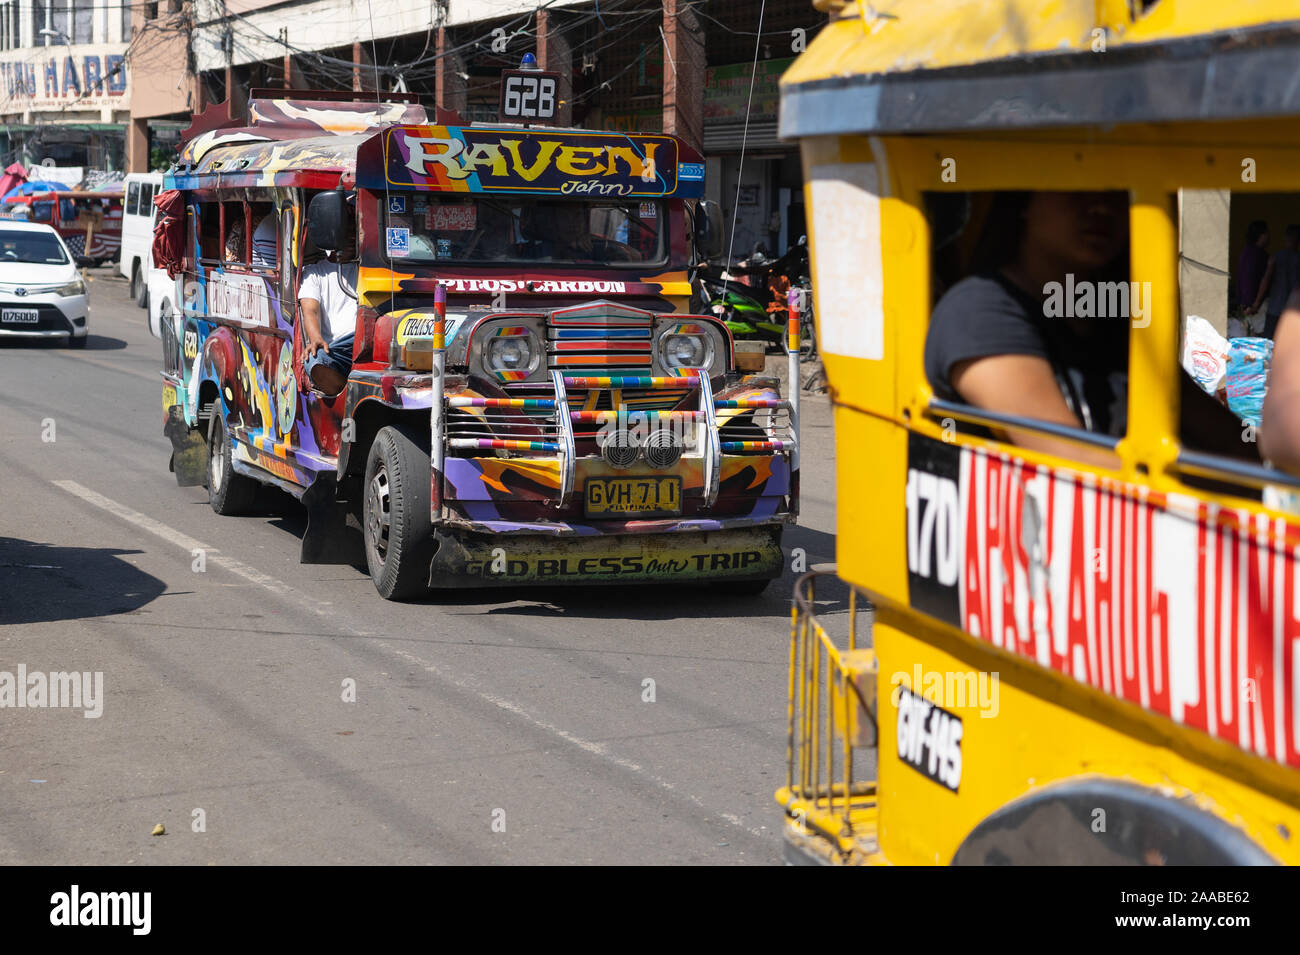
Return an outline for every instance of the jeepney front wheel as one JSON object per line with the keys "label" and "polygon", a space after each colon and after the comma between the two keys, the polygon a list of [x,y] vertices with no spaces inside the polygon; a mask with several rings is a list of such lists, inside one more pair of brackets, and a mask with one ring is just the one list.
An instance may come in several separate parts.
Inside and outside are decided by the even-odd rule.
{"label": "jeepney front wheel", "polygon": [[432,524],[430,515],[431,471],[428,438],[403,425],[389,425],[378,432],[368,454],[363,504],[363,523],[367,564],[378,592],[387,600],[404,600],[426,593],[430,562],[433,555]]}
{"label": "jeepney front wheel", "polygon": [[219,515],[232,516],[246,513],[252,505],[259,485],[251,479],[235,472],[232,463],[232,445],[220,407],[214,404],[209,419],[209,443],[208,486],[210,507]]}

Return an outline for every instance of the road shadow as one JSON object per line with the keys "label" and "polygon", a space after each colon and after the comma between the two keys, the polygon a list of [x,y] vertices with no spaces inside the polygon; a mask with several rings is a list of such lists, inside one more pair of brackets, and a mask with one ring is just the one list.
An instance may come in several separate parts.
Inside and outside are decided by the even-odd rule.
{"label": "road shadow", "polygon": [[[71,350],[65,338],[31,339],[20,339],[0,337],[0,348],[40,350]],[[118,338],[90,333],[87,337],[85,349],[91,351],[114,351],[128,348],[128,343]]]}
{"label": "road shadow", "polygon": [[131,612],[151,602],[168,588],[164,582],[121,559],[123,555],[144,553],[139,550],[107,548],[64,547],[0,536],[0,625],[27,624],[99,617]]}

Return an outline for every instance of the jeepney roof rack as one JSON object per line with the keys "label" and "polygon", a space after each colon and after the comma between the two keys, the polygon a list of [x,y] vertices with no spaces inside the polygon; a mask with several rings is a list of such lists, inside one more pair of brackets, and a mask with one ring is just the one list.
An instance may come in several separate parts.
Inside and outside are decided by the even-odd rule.
{"label": "jeepney roof rack", "polygon": [[321,101],[374,103],[393,103],[398,102],[421,105],[420,94],[409,92],[394,92],[386,91],[378,94],[373,91],[287,89],[267,88],[254,88],[249,91],[248,98],[250,103],[255,100],[276,100]]}

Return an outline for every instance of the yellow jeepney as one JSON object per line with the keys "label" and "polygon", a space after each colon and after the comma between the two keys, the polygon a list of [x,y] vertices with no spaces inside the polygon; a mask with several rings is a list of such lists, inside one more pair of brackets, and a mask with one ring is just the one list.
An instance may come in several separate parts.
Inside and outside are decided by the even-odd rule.
{"label": "yellow jeepney", "polygon": [[[1300,522],[1283,503],[1298,481],[1258,460],[1255,419],[1235,402],[1232,367],[1215,382],[1198,363],[1225,359],[1191,341],[1190,326],[1211,326],[1230,349],[1261,341],[1240,299],[1247,227],[1262,220],[1277,241],[1300,212],[1300,13],[1293,0],[1057,0],[885,0],[831,3],[829,24],[782,78],[781,132],[801,145],[818,311],[818,338],[832,392],[837,447],[838,575],[852,587],[848,635],[836,636],[815,574],[799,582],[792,614],[788,771],[782,790],[787,861],[838,864],[1142,863],[1288,863],[1300,860]],[[995,410],[937,391],[926,370],[926,336],[938,302],[973,271],[1010,209],[1038,194],[1118,195],[1126,237],[1125,282],[1105,289],[1127,339],[1127,413],[1110,432],[1041,420],[1035,407]],[[1201,440],[1187,383],[1237,414],[1235,448]],[[1073,284],[1050,294],[1099,316]]]}

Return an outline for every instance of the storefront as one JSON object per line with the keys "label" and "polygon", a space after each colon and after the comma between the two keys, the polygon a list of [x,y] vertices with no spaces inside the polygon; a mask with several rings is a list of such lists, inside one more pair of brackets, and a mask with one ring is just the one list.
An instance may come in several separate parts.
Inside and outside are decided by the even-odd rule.
{"label": "storefront", "polygon": [[729,245],[734,218],[734,260],[750,255],[761,244],[769,258],[779,256],[805,233],[801,167],[796,147],[782,143],[777,137],[779,78],[794,58],[783,58],[708,67],[704,93],[704,149],[708,163],[709,196],[724,208]]}

